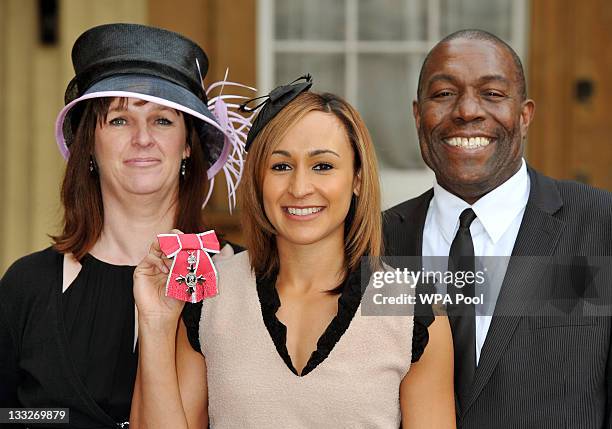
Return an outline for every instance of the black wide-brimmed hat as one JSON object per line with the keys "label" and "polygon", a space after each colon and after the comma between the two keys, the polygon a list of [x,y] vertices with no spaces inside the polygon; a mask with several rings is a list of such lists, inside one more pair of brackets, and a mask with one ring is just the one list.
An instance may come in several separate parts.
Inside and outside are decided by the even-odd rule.
{"label": "black wide-brimmed hat", "polygon": [[[117,23],[98,26],[85,31],[75,42],[72,52],[72,60],[75,72],[75,76],[68,85],[65,95],[65,106],[58,116],[56,123],[56,139],[62,155],[68,159],[81,109],[74,109],[75,105],[84,100],[102,97],[132,97],[170,107],[195,117],[206,156],[210,164],[207,174],[210,180],[221,170],[232,155],[232,150],[241,145],[232,140],[235,135],[227,124],[227,112],[221,112],[222,120],[213,114],[215,100],[209,103],[202,81],[208,69],[208,59],[204,51],[196,43],[177,33],[162,29],[136,24]],[[243,128],[251,124],[242,122]]]}

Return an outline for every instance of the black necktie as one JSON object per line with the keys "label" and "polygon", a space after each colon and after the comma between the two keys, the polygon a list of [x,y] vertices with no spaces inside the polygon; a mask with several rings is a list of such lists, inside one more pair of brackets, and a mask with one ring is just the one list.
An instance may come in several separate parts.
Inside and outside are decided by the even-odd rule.
{"label": "black necktie", "polygon": [[[474,305],[463,302],[458,303],[455,301],[449,308],[449,319],[452,331],[454,348],[455,380],[455,387],[460,404],[463,409],[474,378],[476,366],[476,355],[475,346],[476,342]],[[449,271],[455,273],[460,271],[475,273],[475,259],[473,243],[469,228],[476,216],[472,208],[467,208],[461,214],[459,220],[460,226],[450,248],[449,257]],[[474,282],[467,283],[461,288],[456,285],[449,285],[450,295],[456,298],[456,294],[461,294],[467,297],[474,297]]]}

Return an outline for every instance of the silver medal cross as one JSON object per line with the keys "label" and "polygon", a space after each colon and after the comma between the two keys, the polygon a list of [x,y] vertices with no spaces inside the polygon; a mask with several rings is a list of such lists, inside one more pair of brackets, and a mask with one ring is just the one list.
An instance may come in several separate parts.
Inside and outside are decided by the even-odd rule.
{"label": "silver medal cross", "polygon": [[195,269],[195,265],[197,261],[195,256],[193,252],[189,252],[189,255],[187,259],[187,262],[189,265],[187,274],[184,276],[180,276],[175,279],[180,285],[184,283],[188,286],[186,292],[190,295],[195,294],[195,289],[197,284],[204,284],[205,280],[204,276],[200,275],[196,276]]}

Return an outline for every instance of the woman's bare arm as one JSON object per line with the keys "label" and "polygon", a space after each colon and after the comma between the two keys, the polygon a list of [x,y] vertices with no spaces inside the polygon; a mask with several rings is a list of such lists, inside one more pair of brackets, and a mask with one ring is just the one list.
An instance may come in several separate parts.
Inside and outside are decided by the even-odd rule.
{"label": "woman's bare arm", "polygon": [[189,342],[185,325],[181,319],[179,326],[177,340],[177,350],[176,359],[178,380],[181,399],[187,420],[189,429],[196,429],[206,428],[208,424],[208,402],[206,370],[206,365],[204,357],[193,349]]}
{"label": "woman's bare arm", "polygon": [[131,410],[130,427],[151,429],[152,428],[165,428],[188,429],[187,421],[181,400],[176,365],[176,328],[172,329],[139,320],[139,358],[138,369]]}
{"label": "woman's bare arm", "polygon": [[419,361],[413,364],[401,384],[400,389],[400,402],[402,418],[402,429],[452,429],[456,427],[455,407],[453,383],[453,353],[452,340],[448,318],[444,316],[437,316],[429,329],[429,341]]}
{"label": "woman's bare arm", "polygon": [[177,331],[180,315],[185,303],[165,296],[165,285],[169,270],[170,263],[163,255],[156,240],[151,246],[149,253],[134,270],[134,296],[138,311],[139,362],[130,419],[132,428],[165,428],[188,429],[187,420],[181,400],[177,370],[176,350],[177,342]]}

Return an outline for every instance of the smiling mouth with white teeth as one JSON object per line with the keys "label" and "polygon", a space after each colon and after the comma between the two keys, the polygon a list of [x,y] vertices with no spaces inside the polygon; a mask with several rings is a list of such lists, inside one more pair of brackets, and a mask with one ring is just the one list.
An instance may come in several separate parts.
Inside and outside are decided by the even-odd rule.
{"label": "smiling mouth with white teeth", "polygon": [[323,208],[321,207],[296,208],[292,207],[286,207],[285,209],[289,214],[297,216],[304,216],[320,212]]}
{"label": "smiling mouth with white teeth", "polygon": [[472,137],[468,138],[456,137],[452,137],[444,140],[444,142],[449,145],[452,146],[471,149],[474,148],[484,147],[490,144],[491,139],[484,137]]}

